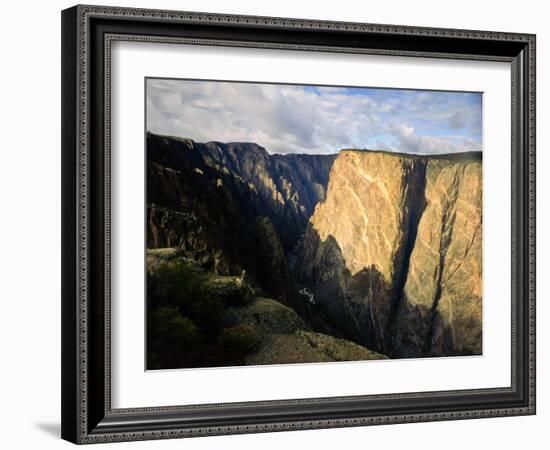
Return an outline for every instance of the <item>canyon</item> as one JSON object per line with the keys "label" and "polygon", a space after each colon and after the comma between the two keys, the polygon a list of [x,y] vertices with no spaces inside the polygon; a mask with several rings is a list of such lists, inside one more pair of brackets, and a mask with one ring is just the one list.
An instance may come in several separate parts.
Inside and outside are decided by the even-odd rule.
{"label": "canyon", "polygon": [[[262,328],[265,346],[244,358],[246,364],[284,362],[284,354],[293,354],[292,361],[312,361],[312,349],[337,338],[340,357],[336,360],[415,357],[471,355],[482,354],[482,161],[480,152],[422,156],[371,150],[345,149],[332,155],[271,154],[255,143],[198,143],[191,140],[147,133],[147,249],[173,249],[181,259],[215,277],[243,277],[253,293],[249,307],[275,302],[295,314],[300,326],[287,335]],[[274,307],[260,310],[266,324]]]}

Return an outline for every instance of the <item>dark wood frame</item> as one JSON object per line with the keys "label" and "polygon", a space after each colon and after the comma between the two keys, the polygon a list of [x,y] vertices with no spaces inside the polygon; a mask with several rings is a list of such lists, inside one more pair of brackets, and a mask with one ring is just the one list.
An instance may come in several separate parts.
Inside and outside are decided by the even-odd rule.
{"label": "dark wood frame", "polygon": [[[62,438],[77,443],[86,443],[380,424],[535,414],[535,35],[320,21],[89,6],[76,6],[62,12]],[[512,65],[512,336],[512,385],[504,388],[308,399],[292,399],[283,401],[125,409],[111,409],[110,393],[110,42],[124,40],[270,48],[315,51],[506,61]]]}

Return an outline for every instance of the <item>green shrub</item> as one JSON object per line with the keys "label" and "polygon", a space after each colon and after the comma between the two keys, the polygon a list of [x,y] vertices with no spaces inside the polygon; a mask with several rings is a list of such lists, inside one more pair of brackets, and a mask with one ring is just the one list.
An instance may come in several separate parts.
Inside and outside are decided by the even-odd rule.
{"label": "green shrub", "polygon": [[155,273],[152,281],[153,297],[157,298],[160,302],[178,306],[183,303],[195,301],[198,298],[208,295],[207,278],[203,271],[189,264],[182,260],[178,260],[171,262],[162,262]]}
{"label": "green shrub", "polygon": [[242,364],[245,356],[259,348],[261,337],[256,328],[245,324],[224,328],[225,308],[230,305],[244,304],[250,294],[249,289],[229,277],[217,277],[207,273],[182,259],[174,259],[160,263],[148,276],[147,283],[148,298],[147,307],[147,367],[151,369],[186,367],[210,367]]}
{"label": "green shrub", "polygon": [[147,320],[147,348],[148,368],[157,368],[176,367],[187,362],[192,361],[196,358],[196,347],[200,340],[200,332],[198,327],[188,318],[180,314],[178,308],[171,306],[162,306],[149,312]]}
{"label": "green shrub", "polygon": [[224,305],[217,296],[213,294],[208,284],[208,276],[201,270],[181,260],[171,261],[160,265],[151,282],[149,292],[149,304],[153,308],[163,305],[168,305],[177,307],[181,313],[191,319],[208,335],[217,335],[222,325]]}
{"label": "green shrub", "polygon": [[261,343],[261,335],[255,327],[245,324],[241,324],[232,327],[226,328],[222,331],[219,340],[220,345],[223,347],[224,351],[228,353],[227,356],[242,357],[258,349]]}
{"label": "green shrub", "polygon": [[198,328],[191,320],[186,317],[182,316],[177,308],[169,306],[164,306],[152,311],[149,318],[150,330],[153,336],[157,336],[159,341],[178,343],[184,344],[193,343],[197,341],[199,337],[199,332]]}

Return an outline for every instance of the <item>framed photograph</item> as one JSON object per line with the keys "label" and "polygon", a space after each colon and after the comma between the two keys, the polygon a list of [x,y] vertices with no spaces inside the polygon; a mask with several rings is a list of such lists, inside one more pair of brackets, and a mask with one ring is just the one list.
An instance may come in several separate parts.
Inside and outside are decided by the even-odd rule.
{"label": "framed photograph", "polygon": [[535,414],[535,35],[524,34],[89,6],[78,6],[62,11],[62,437],[76,444]]}

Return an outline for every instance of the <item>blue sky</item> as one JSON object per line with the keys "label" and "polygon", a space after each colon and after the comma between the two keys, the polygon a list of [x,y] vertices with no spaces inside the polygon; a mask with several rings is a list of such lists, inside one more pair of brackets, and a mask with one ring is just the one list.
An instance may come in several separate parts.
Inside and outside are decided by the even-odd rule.
{"label": "blue sky", "polygon": [[240,141],[255,142],[273,153],[334,153],[343,148],[367,148],[421,154],[432,154],[482,150],[482,94],[475,93],[369,88],[358,88],[183,80],[148,79],[146,85],[147,131],[190,138],[200,142],[212,141],[233,142]]}

